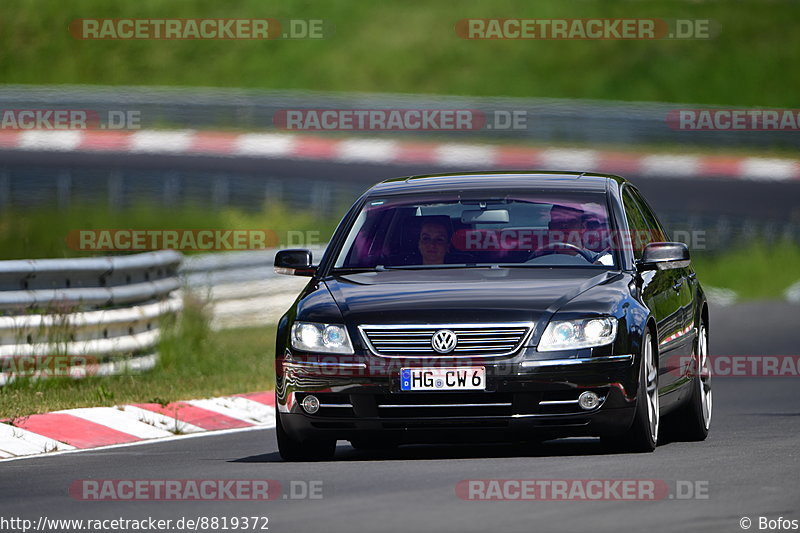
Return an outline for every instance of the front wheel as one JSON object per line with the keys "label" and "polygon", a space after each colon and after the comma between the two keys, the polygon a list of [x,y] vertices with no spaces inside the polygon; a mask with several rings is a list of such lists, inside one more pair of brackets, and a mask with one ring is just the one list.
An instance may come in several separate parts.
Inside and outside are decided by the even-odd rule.
{"label": "front wheel", "polygon": [[704,323],[700,329],[697,344],[696,356],[691,384],[691,390],[688,402],[680,411],[671,416],[677,438],[686,441],[704,441],[708,436],[711,420],[713,401],[711,385],[712,372],[708,354],[708,329]]}
{"label": "front wheel", "polygon": [[296,462],[305,461],[318,461],[331,460],[335,454],[336,444],[336,440],[330,439],[319,440],[299,441],[288,434],[283,427],[280,415],[276,412],[276,430],[279,454],[284,461]]}
{"label": "front wheel", "polygon": [[629,429],[621,435],[604,437],[603,441],[615,450],[646,453],[654,451],[657,445],[659,432],[660,412],[658,390],[658,367],[654,353],[651,335],[648,330],[642,341],[641,356],[639,375],[639,390],[633,423]]}

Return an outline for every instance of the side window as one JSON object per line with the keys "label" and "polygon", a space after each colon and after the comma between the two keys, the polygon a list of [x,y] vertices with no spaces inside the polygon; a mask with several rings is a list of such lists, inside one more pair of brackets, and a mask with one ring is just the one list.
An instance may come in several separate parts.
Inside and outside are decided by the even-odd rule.
{"label": "side window", "polygon": [[651,231],[651,242],[663,242],[669,240],[661,224],[649,205],[638,190],[631,188],[627,188],[633,195],[648,226]]}
{"label": "side window", "polygon": [[630,187],[624,187],[622,196],[625,213],[630,232],[630,238],[632,243],[634,258],[640,259],[644,248],[649,242],[656,242],[651,233],[650,228],[640,209],[638,200],[634,197]]}

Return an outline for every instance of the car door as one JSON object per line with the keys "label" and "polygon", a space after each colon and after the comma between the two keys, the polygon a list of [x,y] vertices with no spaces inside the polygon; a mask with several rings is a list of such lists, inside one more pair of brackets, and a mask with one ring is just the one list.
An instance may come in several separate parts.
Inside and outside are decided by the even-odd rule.
{"label": "car door", "polygon": [[[681,354],[677,351],[680,345],[675,342],[676,337],[684,326],[684,313],[681,294],[683,290],[683,275],[680,269],[646,271],[641,273],[642,293],[643,300],[650,310],[656,322],[659,351],[659,389],[661,394],[666,394],[674,390],[678,385],[673,364],[677,368]],[[636,261],[640,260],[645,246],[649,243],[663,241],[665,237],[659,226],[651,227],[644,214],[646,208],[636,193],[634,188],[626,184],[622,191],[623,204],[633,247],[633,256]]]}
{"label": "car door", "polygon": [[[692,355],[696,332],[694,321],[695,315],[694,311],[695,307],[696,282],[694,272],[690,267],[686,267],[672,270],[676,277],[673,288],[677,293],[680,309],[680,328],[670,336],[663,349],[673,356],[665,361],[670,376],[675,379],[671,386],[676,387],[688,381],[689,375],[682,371],[686,363]],[[654,241],[665,241],[669,239],[659,220],[639,191],[631,186],[631,191],[639,206],[646,222],[652,229]]]}

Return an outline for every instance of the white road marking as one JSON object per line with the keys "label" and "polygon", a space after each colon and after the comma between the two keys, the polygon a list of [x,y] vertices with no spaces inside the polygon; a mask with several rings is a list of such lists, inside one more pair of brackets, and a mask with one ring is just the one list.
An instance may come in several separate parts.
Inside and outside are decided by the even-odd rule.
{"label": "white road marking", "polygon": [[180,409],[176,409],[174,418],[166,415],[131,405],[127,405],[122,408],[123,413],[131,415],[134,419],[144,423],[169,432],[175,434],[197,433],[206,431],[205,429],[184,421],[180,419]]}
{"label": "white road marking", "polygon": [[138,131],[131,136],[130,141],[130,152],[175,153],[183,153],[188,150],[193,140],[194,132],[190,131]]}
{"label": "white road marking", "polygon": [[73,446],[37,434],[24,429],[15,427],[8,424],[0,423],[0,454],[5,457],[11,457],[45,453],[46,452],[60,450],[75,450]]}
{"label": "white road marking", "polygon": [[174,434],[170,432],[139,421],[129,413],[126,413],[115,407],[95,407],[93,408],[83,408],[64,410],[55,412],[75,416],[94,423],[143,439],[148,439],[166,437]]}
{"label": "white road marking", "polygon": [[668,155],[652,155],[644,157],[640,160],[641,172],[646,175],[654,175],[676,177],[699,177],[701,159],[696,156]]}
{"label": "white road marking", "polygon": [[275,415],[274,408],[242,397],[222,397],[218,398],[195,400],[191,400],[187,402],[192,405],[252,424],[273,424]]}
{"label": "white road marking", "polygon": [[441,165],[454,166],[470,166],[472,165],[482,167],[492,166],[496,160],[496,148],[492,146],[463,144],[448,143],[435,146],[435,161]]}
{"label": "white road marking", "polygon": [[396,158],[399,146],[396,141],[365,139],[352,139],[339,142],[337,146],[337,156],[340,161],[355,161],[378,162],[384,163],[392,161]]}
{"label": "white road marking", "polygon": [[19,148],[29,150],[66,151],[73,151],[77,149],[83,140],[83,132],[75,130],[31,130],[21,132],[18,138],[18,144]]}
{"label": "white road marking", "polygon": [[571,170],[575,171],[590,170],[596,167],[599,160],[599,153],[594,150],[554,149],[549,149],[543,151],[540,155],[543,161],[542,166],[544,168],[558,170]]}
{"label": "white road marking", "polygon": [[238,136],[234,144],[234,153],[240,155],[273,157],[291,156],[295,145],[295,136],[283,134],[245,134]]}
{"label": "white road marking", "polygon": [[742,177],[754,180],[775,181],[780,181],[793,179],[800,176],[800,167],[796,161],[781,159],[759,158],[750,157],[745,159],[740,166]]}
{"label": "white road marking", "polygon": [[62,449],[50,453],[39,455],[29,455],[0,459],[0,463],[29,459],[58,456],[61,455],[88,452],[93,452],[111,449],[124,448],[148,444],[158,444],[163,442],[181,439],[188,439],[202,437],[208,437],[255,430],[271,429],[275,427],[274,423],[271,425],[267,424],[240,428],[236,428],[183,435],[173,435],[155,440],[142,440],[128,443],[124,443],[85,449]]}

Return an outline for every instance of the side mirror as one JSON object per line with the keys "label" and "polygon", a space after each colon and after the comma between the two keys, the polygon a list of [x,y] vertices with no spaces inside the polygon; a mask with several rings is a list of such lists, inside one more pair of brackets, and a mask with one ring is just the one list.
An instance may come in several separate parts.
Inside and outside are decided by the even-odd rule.
{"label": "side mirror", "polygon": [[303,249],[280,250],[275,256],[274,263],[274,271],[278,274],[301,276],[313,276],[316,271],[316,266],[312,265],[312,255],[311,251]]}
{"label": "side mirror", "polygon": [[649,270],[663,270],[688,267],[690,263],[690,259],[688,247],[684,243],[668,242],[655,242],[646,245],[642,257],[637,263],[637,267],[640,271]]}

